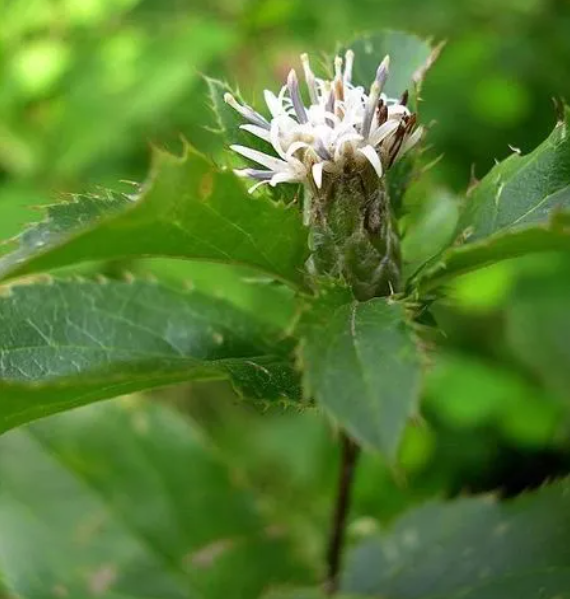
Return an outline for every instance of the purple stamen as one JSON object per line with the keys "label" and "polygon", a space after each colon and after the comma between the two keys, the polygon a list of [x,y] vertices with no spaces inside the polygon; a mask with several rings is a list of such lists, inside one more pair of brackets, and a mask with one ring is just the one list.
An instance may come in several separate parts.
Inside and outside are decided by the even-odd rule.
{"label": "purple stamen", "polygon": [[308,122],[308,119],[304,105],[303,105],[299,89],[299,85],[296,73],[294,69],[292,69],[289,74],[287,82],[290,97],[292,101],[294,109],[298,119],[299,123],[304,124]]}

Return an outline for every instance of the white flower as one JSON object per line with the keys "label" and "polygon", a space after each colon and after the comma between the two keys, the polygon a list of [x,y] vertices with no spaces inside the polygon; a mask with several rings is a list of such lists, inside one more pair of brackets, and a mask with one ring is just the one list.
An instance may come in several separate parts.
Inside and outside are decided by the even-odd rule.
{"label": "white flower", "polygon": [[347,50],[344,61],[338,56],[335,60],[335,76],[332,81],[317,78],[312,71],[306,54],[301,57],[310,103],[308,107],[303,103],[295,70],[291,70],[287,82],[277,96],[267,89],[263,95],[272,118],[268,120],[249,106],[239,104],[231,94],[225,94],[225,101],[242,115],[247,122],[241,128],[269,143],[275,152],[273,156],[241,145],[231,145],[232,150],[263,167],[236,170],[237,174],[257,181],[250,192],[265,184],[275,186],[280,183],[309,183],[320,189],[326,176],[350,167],[357,168],[369,163],[380,179],[389,167],[419,141],[423,132],[422,127],[416,127],[416,116],[406,107],[407,91],[400,100],[387,97],[382,91],[388,76],[389,56],[384,58],[377,70],[376,77],[368,93],[362,87],[351,84],[354,52]]}

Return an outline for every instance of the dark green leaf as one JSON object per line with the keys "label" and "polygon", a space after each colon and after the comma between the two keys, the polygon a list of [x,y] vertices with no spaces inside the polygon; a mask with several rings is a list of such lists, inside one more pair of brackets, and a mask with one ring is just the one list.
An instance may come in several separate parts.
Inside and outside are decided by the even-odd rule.
{"label": "dark green leaf", "polygon": [[63,414],[0,438],[0,566],[10,591],[26,599],[98,597],[110,599],[226,599],[251,599],[274,585],[292,580],[310,581],[291,553],[287,531],[261,516],[255,496],[236,482],[236,475],[225,467],[195,428],[167,408],[132,398]]}
{"label": "dark green leaf", "polygon": [[467,599],[535,599],[539,597],[566,598],[570,587],[570,522],[568,516],[570,505],[570,481],[563,481],[508,502],[500,503],[492,498],[478,499],[463,499],[447,504],[428,504],[400,520],[391,532],[369,539],[356,548],[349,557],[343,583],[344,590],[369,596],[393,599],[454,599],[459,597]]}
{"label": "dark green leaf", "polygon": [[63,282],[11,287],[9,295],[0,298],[0,430],[5,430],[32,419],[79,405],[133,391],[186,380],[229,378],[241,394],[256,400],[293,399],[298,396],[296,377],[287,357],[287,348],[279,339],[280,334],[226,302],[195,292],[183,292],[150,283],[109,281],[105,283],[83,281]]}
{"label": "dark green leaf", "polygon": [[565,110],[565,119],[557,124],[549,138],[528,155],[522,156],[516,153],[494,167],[473,190],[468,199],[458,225],[458,232],[466,236],[466,243],[475,243],[495,233],[548,222],[552,209],[570,208],[570,139],[568,139],[568,127],[570,119],[570,109]]}
{"label": "dark green leaf", "polygon": [[4,279],[88,261],[158,256],[205,260],[249,266],[294,285],[302,285],[304,265],[307,255],[307,233],[296,207],[287,208],[264,197],[251,197],[234,174],[217,170],[202,156],[187,147],[184,158],[178,158],[161,151],[155,152],[154,173],[136,201],[125,197],[102,200],[92,197],[73,203],[54,206],[48,214],[48,220],[22,234],[20,248],[0,260],[0,273]]}
{"label": "dark green leaf", "polygon": [[408,416],[414,411],[419,394],[420,370],[418,351],[406,322],[405,309],[401,304],[387,298],[378,298],[362,303],[350,300],[346,293],[334,290],[319,297],[303,317],[300,326],[301,344],[300,359],[303,370],[305,393],[313,397],[359,441],[372,446],[393,459]]}
{"label": "dark green leaf", "polygon": [[474,189],[468,198],[460,218],[456,234],[463,243],[444,253],[441,258],[424,276],[424,285],[429,288],[437,286],[453,277],[500,260],[534,252],[562,249],[570,249],[568,218],[562,211],[570,209],[570,141],[568,137],[568,127],[570,120],[570,110],[566,107],[564,119],[557,124],[549,138],[528,155],[522,156],[516,153],[494,167]]}

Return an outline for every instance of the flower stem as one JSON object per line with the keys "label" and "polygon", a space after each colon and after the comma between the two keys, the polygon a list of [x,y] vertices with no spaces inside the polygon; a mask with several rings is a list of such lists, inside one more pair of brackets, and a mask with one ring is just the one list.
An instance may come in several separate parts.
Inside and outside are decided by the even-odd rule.
{"label": "flower stem", "polygon": [[340,438],[341,460],[336,502],[332,520],[332,524],[327,553],[327,577],[325,583],[325,592],[329,595],[335,594],[339,586],[339,579],[346,528],[347,519],[350,508],[351,496],[355,470],[360,450],[359,446],[342,431]]}

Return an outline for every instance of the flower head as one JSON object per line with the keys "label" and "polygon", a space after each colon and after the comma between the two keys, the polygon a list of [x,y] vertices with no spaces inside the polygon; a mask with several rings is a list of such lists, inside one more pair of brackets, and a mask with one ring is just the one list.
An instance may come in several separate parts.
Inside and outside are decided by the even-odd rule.
{"label": "flower head", "polygon": [[352,168],[357,169],[369,164],[381,179],[386,170],[421,139],[422,127],[416,127],[416,116],[407,107],[407,92],[399,100],[387,97],[383,92],[389,69],[389,56],[385,57],[379,66],[369,91],[352,84],[354,53],[348,49],[344,60],[337,56],[335,60],[335,75],[332,81],[316,77],[311,68],[308,57],[305,53],[301,58],[310,103],[307,107],[303,101],[296,71],[291,69],[286,83],[277,96],[267,89],[263,94],[272,119],[267,119],[249,106],[240,104],[230,93],[225,95],[225,101],[243,116],[247,123],[240,128],[270,144],[276,154],[269,154],[240,145],[231,146],[232,150],[263,167],[239,169],[235,173],[258,181],[249,191],[265,184],[275,186],[280,183],[310,183],[320,189],[326,176]]}

